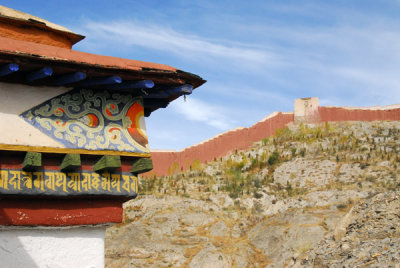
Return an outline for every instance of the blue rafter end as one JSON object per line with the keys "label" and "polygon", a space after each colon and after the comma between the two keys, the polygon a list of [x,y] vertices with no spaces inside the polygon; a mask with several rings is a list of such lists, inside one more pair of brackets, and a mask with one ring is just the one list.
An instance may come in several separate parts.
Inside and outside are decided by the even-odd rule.
{"label": "blue rafter end", "polygon": [[72,73],[60,76],[54,79],[54,85],[56,85],[58,86],[73,83],[78,82],[85,79],[86,78],[86,74],[82,72],[74,72],[76,73]]}
{"label": "blue rafter end", "polygon": [[38,70],[32,72],[28,74],[27,73],[26,79],[30,82],[51,76],[53,73],[53,72],[52,68],[48,67],[45,67]]}
{"label": "blue rafter end", "polygon": [[79,82],[78,86],[87,87],[91,86],[108,85],[119,84],[122,82],[122,78],[118,76],[110,76],[108,77],[101,77],[89,78],[83,81]]}
{"label": "blue rafter end", "polygon": [[14,63],[10,63],[5,65],[4,65],[0,67],[0,76],[5,76],[18,71],[19,69],[19,65]]}
{"label": "blue rafter end", "polygon": [[125,81],[120,84],[117,84],[111,85],[108,87],[109,89],[118,90],[130,89],[147,88],[153,88],[154,86],[154,82],[151,80],[144,80],[140,81]]}
{"label": "blue rafter end", "polygon": [[192,93],[193,87],[193,86],[187,84],[185,85],[184,85],[170,89],[167,90],[167,93],[170,95],[176,96],[179,95],[190,95]]}

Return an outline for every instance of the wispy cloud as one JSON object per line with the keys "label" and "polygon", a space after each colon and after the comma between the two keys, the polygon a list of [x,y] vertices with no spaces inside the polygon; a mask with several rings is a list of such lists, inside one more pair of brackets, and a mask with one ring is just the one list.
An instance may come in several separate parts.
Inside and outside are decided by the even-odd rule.
{"label": "wispy cloud", "polygon": [[[290,68],[298,68],[294,71],[307,69],[327,73],[334,71],[337,76],[341,74],[335,70],[354,68],[361,70],[373,64],[381,64],[386,66],[392,62],[399,62],[400,58],[399,47],[400,35],[396,29],[388,29],[385,25],[392,22],[374,21],[374,24],[369,23],[367,17],[362,18],[358,15],[359,20],[365,19],[366,24],[361,27],[357,27],[350,25],[328,25],[315,27],[311,25],[292,25],[288,24],[272,25],[246,25],[245,30],[243,25],[238,25],[239,31],[247,32],[242,34],[259,35],[258,39],[251,42],[243,42],[226,39],[214,39],[188,32],[178,31],[164,25],[152,24],[142,24],[133,20],[100,22],[88,20],[82,23],[83,30],[88,36],[87,45],[110,47],[117,45],[121,47],[139,47],[150,50],[163,51],[177,55],[199,65],[206,63],[210,68],[215,69],[216,65],[231,72],[242,73],[251,68],[251,72],[258,74],[275,71],[274,75],[269,77],[279,82],[280,71]],[[208,64],[210,61],[218,63],[212,66]],[[349,75],[342,78],[349,79]]]}
{"label": "wispy cloud", "polygon": [[241,44],[230,42],[222,43],[197,36],[191,33],[187,34],[182,33],[162,25],[148,24],[144,25],[134,21],[121,21],[105,22],[87,21],[84,25],[83,30],[88,33],[92,40],[102,40],[103,44],[108,44],[112,43],[127,46],[140,46],[149,49],[171,52],[183,57],[190,58],[211,59],[216,57],[235,61],[248,62],[255,64],[264,64],[267,62],[278,62],[279,60],[277,55],[264,50],[252,47],[250,44]]}
{"label": "wispy cloud", "polygon": [[195,98],[189,97],[186,102],[181,98],[172,103],[171,104],[170,108],[177,113],[182,115],[188,120],[194,121],[201,122],[208,125],[218,129],[222,131],[227,130],[236,126],[236,122],[231,118],[228,111],[220,106],[210,104]]}
{"label": "wispy cloud", "polygon": [[[398,95],[400,85],[397,71],[400,67],[400,34],[394,25],[400,24],[392,18],[381,18],[376,15],[372,24],[368,16],[358,12],[333,9],[330,14],[336,14],[339,23],[320,25],[305,24],[297,25],[281,23],[275,24],[238,25],[235,36],[242,35],[252,36],[251,42],[231,40],[224,34],[218,40],[187,30],[176,30],[165,24],[144,24],[133,20],[102,22],[89,20],[83,23],[83,30],[87,32],[90,42],[108,47],[114,44],[127,47],[139,47],[150,50],[172,53],[201,68],[207,68],[206,71],[224,72],[224,78],[235,75],[251,76],[265,85],[273,86],[268,90],[287,89],[275,94],[274,98],[289,98],[302,87],[306,94],[319,95],[324,85],[342,87],[347,83],[347,92],[354,94],[365,92],[365,87],[374,88],[387,95]],[[252,89],[252,94],[244,97],[265,95],[265,89],[259,86]],[[298,14],[302,11],[290,6],[284,8],[285,12]],[[337,88],[338,91],[324,92],[330,94],[330,98],[342,89]],[[325,6],[315,6],[321,11],[329,9]],[[244,87],[244,79],[235,88]]]}
{"label": "wispy cloud", "polygon": [[[110,47],[116,44],[121,47],[132,49],[138,48],[163,52],[175,55],[188,63],[204,69],[208,72],[221,72],[226,81],[235,76],[251,77],[259,81],[259,85],[254,87],[247,86],[244,78],[233,87],[224,91],[241,96],[249,101],[257,97],[275,99],[284,104],[284,99],[291,99],[305,94],[333,99],[339,94],[346,94],[352,96],[369,92],[370,98],[366,96],[362,101],[372,102],[377,100],[374,90],[382,94],[379,101],[390,102],[390,98],[382,97],[390,95],[399,97],[400,83],[397,71],[400,67],[400,34],[393,25],[399,24],[391,18],[375,18],[374,23],[369,22],[367,15],[356,13],[337,12],[333,10],[332,14],[340,13],[341,18],[347,14],[350,19],[336,23],[315,26],[308,24],[295,25],[291,24],[278,24],[237,25],[238,32],[254,37],[251,42],[243,42],[246,38],[240,40],[230,40],[225,34],[218,39],[209,38],[200,32],[195,34],[189,30],[174,30],[167,24],[163,25],[151,23],[145,24],[133,20],[100,22],[87,20],[82,24],[89,37],[88,43]],[[210,79],[209,83],[218,92],[219,85]],[[284,12],[300,14],[300,11],[288,9]],[[249,94],[243,94],[243,90],[234,90],[245,87]],[[356,22],[351,21],[351,17],[356,18]],[[319,5],[318,9],[325,9]]]}
{"label": "wispy cloud", "polygon": [[[265,87],[257,87],[255,88],[248,85],[239,85],[227,82],[225,83],[215,82],[210,86],[206,84],[203,86],[202,91],[206,91],[214,96],[221,99],[235,99],[242,103],[251,103],[255,106],[263,105],[270,105],[269,109],[277,109],[277,106],[281,107],[284,106],[292,106],[292,100],[286,96],[285,97],[285,92],[278,92],[269,88]],[[246,106],[242,108],[248,109],[251,108],[246,105]],[[270,104],[275,104],[276,106],[275,108]],[[266,107],[262,107],[265,109]]]}

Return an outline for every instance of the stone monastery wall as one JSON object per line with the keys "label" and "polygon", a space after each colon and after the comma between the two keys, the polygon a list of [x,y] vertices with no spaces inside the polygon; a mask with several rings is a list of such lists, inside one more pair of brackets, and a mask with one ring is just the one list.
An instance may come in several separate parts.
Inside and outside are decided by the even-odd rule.
{"label": "stone monastery wall", "polygon": [[160,175],[168,175],[168,170],[174,163],[178,163],[180,170],[187,170],[196,159],[203,163],[214,160],[214,158],[219,158],[234,150],[243,150],[250,147],[252,143],[274,134],[276,129],[284,127],[288,123],[293,122],[293,113],[285,113],[275,112],[263,120],[248,128],[239,128],[225,132],[199,144],[187,148],[181,151],[152,151],[151,154],[154,168],[150,173],[144,174],[147,175],[155,174]]}
{"label": "stone monastery wall", "polygon": [[386,107],[357,108],[335,107],[319,107],[319,116],[320,122],[341,121],[387,121],[396,121],[400,120],[400,105],[393,105]]}
{"label": "stone monastery wall", "polygon": [[[277,129],[284,127],[287,123],[295,122],[314,123],[318,123],[334,121],[371,121],[400,120],[400,105],[394,105],[383,107],[356,108],[350,107],[318,107],[311,112],[308,116],[304,116],[304,108],[301,104],[308,105],[310,102],[318,104],[318,98],[305,98],[296,100],[295,111],[287,113],[275,112],[271,114],[254,125],[248,128],[238,128],[225,132],[214,137],[199,144],[186,148],[181,151],[152,151],[151,153],[154,169],[143,176],[160,175],[168,175],[168,171],[173,165],[177,165],[180,170],[187,170],[193,162],[197,160],[204,163],[226,155],[226,154],[235,150],[243,150],[249,148],[253,143],[265,138],[273,135]],[[301,115],[296,119],[297,113]]]}

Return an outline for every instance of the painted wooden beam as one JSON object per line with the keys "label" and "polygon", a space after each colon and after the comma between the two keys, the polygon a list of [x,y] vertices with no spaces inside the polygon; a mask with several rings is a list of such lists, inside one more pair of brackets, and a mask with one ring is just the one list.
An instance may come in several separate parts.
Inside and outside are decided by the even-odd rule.
{"label": "painted wooden beam", "polygon": [[177,87],[166,90],[167,93],[172,96],[183,95],[190,95],[192,92],[193,88],[194,87],[188,84],[187,84],[185,85],[184,85]]}
{"label": "painted wooden beam", "polygon": [[108,85],[119,84],[122,82],[122,78],[118,76],[109,76],[107,77],[99,77],[89,78],[78,83],[78,86],[82,87],[86,87],[104,85]]}
{"label": "painted wooden beam", "polygon": [[5,76],[18,71],[19,69],[19,65],[14,63],[10,63],[8,64],[2,65],[0,68],[0,76]]}
{"label": "painted wooden beam", "polygon": [[150,93],[146,94],[142,92],[140,93],[140,97],[141,96],[145,99],[150,98],[163,99],[167,99],[170,95],[165,91],[157,91],[159,92]]}
{"label": "painted wooden beam", "polygon": [[51,76],[53,73],[53,72],[52,68],[48,67],[45,67],[38,70],[32,72],[28,74],[27,73],[26,79],[30,82]]}
{"label": "painted wooden beam", "polygon": [[145,152],[141,153],[135,152],[117,151],[105,150],[95,150],[83,149],[61,148],[52,147],[38,146],[12,145],[7,144],[0,144],[0,150],[11,151],[28,151],[33,152],[52,153],[61,154],[76,153],[88,155],[116,155],[134,157],[150,157],[150,153]]}
{"label": "painted wooden beam", "polygon": [[24,160],[22,164],[22,169],[25,171],[33,171],[39,169],[42,165],[42,154],[37,152],[27,152],[25,156]]}
{"label": "painted wooden beam", "polygon": [[145,108],[144,111],[144,115],[145,117],[149,117],[151,115],[152,111],[151,109],[147,108]]}
{"label": "painted wooden beam", "polygon": [[85,79],[86,78],[86,74],[82,72],[74,72],[76,73],[71,73],[59,76],[55,78],[53,83],[58,86],[73,83],[78,82]]}
{"label": "painted wooden beam", "polygon": [[154,86],[154,82],[151,80],[143,80],[141,81],[125,81],[119,84],[116,84],[108,86],[108,89],[117,90],[132,89],[149,88],[153,88]]}
{"label": "painted wooden beam", "polygon": [[100,172],[106,170],[113,170],[121,167],[121,163],[120,156],[114,156],[104,155],[97,161],[93,167],[93,171],[98,172]]}
{"label": "painted wooden beam", "polygon": [[140,92],[139,95],[143,97],[145,99],[152,99],[150,98],[157,99],[166,99],[172,96],[190,95],[192,92],[193,87],[190,85],[184,85],[182,86],[176,87],[164,90],[162,90],[155,92],[147,92],[149,93],[144,92]]}
{"label": "painted wooden beam", "polygon": [[142,173],[150,171],[153,169],[153,166],[151,158],[138,158],[133,164],[131,169],[131,173],[139,174]]}
{"label": "painted wooden beam", "polygon": [[145,99],[143,100],[144,106],[144,108],[166,108],[168,106],[169,102],[169,100],[167,99]]}
{"label": "painted wooden beam", "polygon": [[64,172],[68,171],[72,171],[75,170],[81,166],[81,159],[79,154],[66,154],[62,161],[61,165],[60,166],[60,170]]}

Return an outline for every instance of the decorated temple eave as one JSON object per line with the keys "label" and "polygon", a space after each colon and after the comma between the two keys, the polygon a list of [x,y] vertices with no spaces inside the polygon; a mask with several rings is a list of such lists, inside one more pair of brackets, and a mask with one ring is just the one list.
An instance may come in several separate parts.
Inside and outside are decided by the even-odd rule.
{"label": "decorated temple eave", "polygon": [[84,71],[88,72],[88,76],[95,75],[101,76],[119,74],[126,80],[133,80],[148,79],[151,77],[156,82],[164,84],[191,84],[195,89],[207,81],[198,76],[188,73],[167,65],[127,59],[115,57],[99,55],[62,48],[46,45],[0,37],[0,59],[2,63],[15,61],[21,64],[28,70],[40,66],[51,64],[60,69],[60,73],[64,69],[67,71]]}
{"label": "decorated temple eave", "polygon": [[[57,47],[0,37],[0,70],[5,69],[10,65],[15,66],[4,73],[0,72],[0,82],[24,84],[38,86],[63,86],[75,88],[86,88],[98,90],[109,90],[128,93],[134,96],[144,96],[145,116],[160,108],[165,108],[170,102],[183,95],[192,93],[183,90],[179,91],[174,89],[187,85],[192,90],[207,82],[198,76],[166,65],[93,54]],[[144,81],[152,81],[151,85],[141,83]]]}

